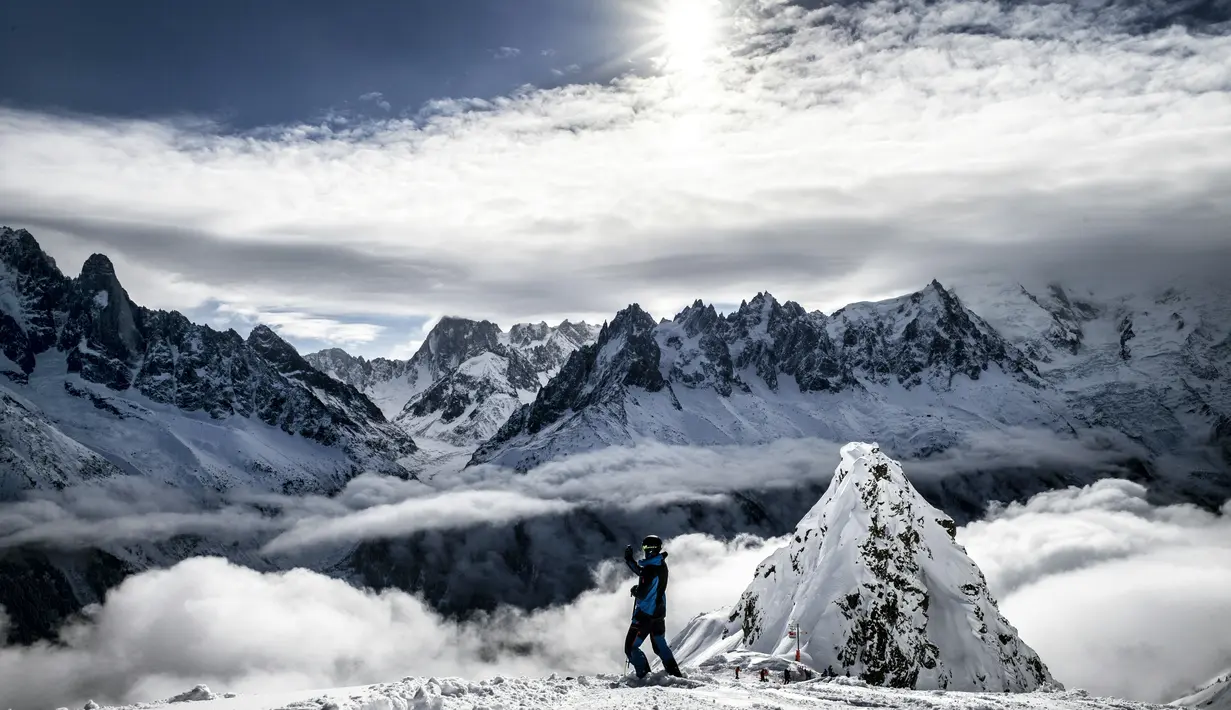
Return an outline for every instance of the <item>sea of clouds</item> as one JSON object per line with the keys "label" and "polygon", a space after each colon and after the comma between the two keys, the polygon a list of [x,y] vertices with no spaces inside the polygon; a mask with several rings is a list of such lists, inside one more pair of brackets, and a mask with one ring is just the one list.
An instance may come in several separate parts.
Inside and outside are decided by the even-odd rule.
{"label": "sea of clouds", "polygon": [[[489,676],[499,674],[598,673],[622,670],[621,644],[629,613],[628,576],[614,555],[592,568],[589,590],[567,603],[527,613],[509,606],[462,621],[444,618],[419,596],[392,589],[378,593],[302,568],[260,572],[217,557],[198,557],[130,577],[63,631],[58,643],[0,647],[0,705],[15,708],[144,701],[167,697],[203,682],[218,691],[243,692],[370,683],[411,675]],[[1086,486],[1040,493],[1023,503],[991,506],[986,517],[959,529],[958,540],[980,565],[1003,612],[1062,682],[1097,694],[1166,701],[1231,664],[1231,503],[1220,514],[1186,505],[1153,506],[1140,484],[1111,477]],[[145,499],[138,509],[120,502],[116,486],[146,486],[134,478],[96,489],[73,488],[0,508],[0,539],[7,545],[38,542],[64,547],[186,529],[221,536],[260,529],[267,547],[293,549],[343,540],[395,537],[425,527],[440,529],[538,516],[585,503],[582,492],[640,490],[623,501],[632,507],[682,496],[714,496],[754,482],[736,475],[756,458],[765,485],[791,486],[831,474],[838,457],[818,441],[797,441],[747,449],[744,459],[729,451],[671,447],[613,450],[583,460],[570,477],[553,467],[491,487],[477,480],[448,491],[396,479],[363,476],[333,499],[256,496],[249,503],[296,505],[289,519],[265,517],[236,503],[215,511],[194,510],[188,499]],[[669,634],[677,631],[693,616],[734,602],[758,563],[784,541],[743,535],[724,541],[699,533],[669,539],[672,566]],[[671,471],[680,478],[656,489],[646,482]]]}

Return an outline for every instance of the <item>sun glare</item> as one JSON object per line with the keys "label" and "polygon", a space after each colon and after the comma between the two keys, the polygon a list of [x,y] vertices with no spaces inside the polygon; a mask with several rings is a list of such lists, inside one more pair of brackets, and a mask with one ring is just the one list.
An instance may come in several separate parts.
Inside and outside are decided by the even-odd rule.
{"label": "sun glare", "polygon": [[697,70],[716,47],[718,23],[721,7],[717,0],[663,0],[659,21],[661,36],[668,68],[683,71]]}

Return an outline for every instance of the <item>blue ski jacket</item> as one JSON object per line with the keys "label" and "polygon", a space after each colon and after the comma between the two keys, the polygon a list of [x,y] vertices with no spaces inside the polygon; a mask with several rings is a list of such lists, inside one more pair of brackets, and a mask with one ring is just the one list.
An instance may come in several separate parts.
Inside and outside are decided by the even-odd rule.
{"label": "blue ski jacket", "polygon": [[634,592],[637,601],[633,614],[633,619],[664,619],[666,615],[666,590],[668,579],[668,568],[665,562],[667,555],[665,551],[638,562],[634,559],[625,558],[626,564],[632,572],[638,576],[639,580]]}

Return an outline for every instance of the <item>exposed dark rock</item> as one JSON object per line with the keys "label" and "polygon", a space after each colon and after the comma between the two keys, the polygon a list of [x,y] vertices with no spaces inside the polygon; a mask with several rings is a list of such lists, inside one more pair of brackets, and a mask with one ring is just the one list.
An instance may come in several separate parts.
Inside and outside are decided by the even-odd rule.
{"label": "exposed dark rock", "polygon": [[[336,445],[387,472],[402,471],[394,460],[416,450],[410,436],[386,422],[380,411],[362,393],[319,372],[265,325],[257,327],[247,342],[232,330],[221,332],[191,322],[180,313],[145,309],[133,303],[117,278],[112,262],[103,254],[90,255],[76,280],[64,277],[27,231],[4,229],[0,231],[0,258],[12,278],[23,307],[19,313],[0,313],[0,328],[6,354],[27,374],[33,370],[35,357],[55,347],[66,354],[68,372],[116,392],[134,388],[150,399],[189,411],[203,411],[216,419],[233,415],[248,416],[326,445]],[[104,397],[66,382],[64,389],[119,417],[125,415]]]}

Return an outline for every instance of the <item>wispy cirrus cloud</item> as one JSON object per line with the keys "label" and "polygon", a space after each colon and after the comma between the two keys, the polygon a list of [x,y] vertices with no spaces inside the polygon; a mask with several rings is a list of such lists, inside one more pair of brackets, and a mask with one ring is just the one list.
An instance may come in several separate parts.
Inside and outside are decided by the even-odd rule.
{"label": "wispy cirrus cloud", "polygon": [[1231,187],[1231,41],[1225,25],[1197,22],[1162,5],[1121,3],[1084,11],[1079,5],[1001,4],[955,0],[940,3],[872,2],[818,8],[764,1],[733,20],[726,46],[710,63],[671,73],[516,92],[496,98],[452,97],[433,102],[412,118],[275,127],[238,137],[206,122],[129,121],[0,110],[0,219],[46,233],[53,254],[100,249],[144,270],[133,297],[155,306],[223,292],[262,312],[367,313],[397,318],[449,312],[501,322],[572,317],[599,320],[634,300],[661,316],[696,298],[736,303],[761,289],[819,308],[919,287],[930,279],[987,270],[1080,275],[1097,270],[1197,271],[1230,257],[1226,233],[1231,207],[1221,198]]}

